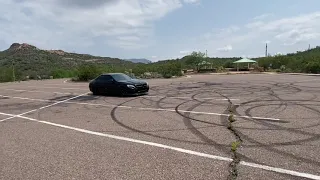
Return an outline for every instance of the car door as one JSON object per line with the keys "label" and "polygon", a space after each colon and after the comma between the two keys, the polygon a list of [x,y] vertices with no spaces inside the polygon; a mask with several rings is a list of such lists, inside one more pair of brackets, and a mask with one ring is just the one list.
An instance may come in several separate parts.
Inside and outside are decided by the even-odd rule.
{"label": "car door", "polygon": [[96,87],[98,88],[99,92],[108,93],[108,92],[112,92],[114,88],[112,87],[114,86],[113,79],[110,75],[102,75],[96,79]]}

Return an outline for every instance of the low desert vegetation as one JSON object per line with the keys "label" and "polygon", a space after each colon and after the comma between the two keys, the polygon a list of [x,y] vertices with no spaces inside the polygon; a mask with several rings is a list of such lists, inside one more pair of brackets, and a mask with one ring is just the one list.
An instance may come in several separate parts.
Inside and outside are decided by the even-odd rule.
{"label": "low desert vegetation", "polygon": [[[4,51],[0,51],[0,82],[7,82],[17,80],[60,78],[71,78],[77,81],[88,81],[96,77],[101,73],[120,72],[125,73],[136,78],[169,78],[181,76],[190,69],[194,72],[228,72],[236,69],[233,62],[240,59],[241,57],[222,58],[214,57],[206,57],[205,53],[201,52],[194,52],[182,58],[165,60],[147,64],[141,63],[135,63],[116,58],[106,57],[101,57],[84,54],[68,53],[61,50],[53,51],[41,50],[31,45],[14,43],[10,48]],[[262,72],[266,71],[286,73],[292,72],[299,73],[320,73],[320,46],[309,50],[283,55],[267,56],[269,57],[252,58],[258,62],[252,65],[254,71]]]}

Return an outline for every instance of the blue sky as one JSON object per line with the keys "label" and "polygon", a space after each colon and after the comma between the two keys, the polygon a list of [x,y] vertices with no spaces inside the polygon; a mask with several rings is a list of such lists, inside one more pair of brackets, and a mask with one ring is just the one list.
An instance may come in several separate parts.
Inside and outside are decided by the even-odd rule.
{"label": "blue sky", "polygon": [[304,2],[300,0],[271,0],[267,1],[255,0],[172,0],[99,0],[92,1],[84,0],[0,0],[0,50],[5,50],[14,42],[32,44],[41,49],[62,49],[66,51],[121,58],[146,58],[154,61],[185,56],[193,51],[203,51],[208,50],[208,57],[228,57],[232,56],[251,57],[263,56],[266,41],[269,45],[269,54],[294,52],[307,49],[309,44],[313,47],[320,44],[320,17],[320,0],[309,0]]}

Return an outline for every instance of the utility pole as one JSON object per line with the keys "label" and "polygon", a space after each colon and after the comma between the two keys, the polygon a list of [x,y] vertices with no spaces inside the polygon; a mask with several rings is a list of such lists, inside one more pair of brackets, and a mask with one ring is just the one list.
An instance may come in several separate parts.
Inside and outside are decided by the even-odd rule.
{"label": "utility pole", "polygon": [[268,47],[266,42],[266,47],[265,54],[266,58],[268,55]]}
{"label": "utility pole", "polygon": [[208,57],[207,54],[207,49],[206,52],[206,57]]}

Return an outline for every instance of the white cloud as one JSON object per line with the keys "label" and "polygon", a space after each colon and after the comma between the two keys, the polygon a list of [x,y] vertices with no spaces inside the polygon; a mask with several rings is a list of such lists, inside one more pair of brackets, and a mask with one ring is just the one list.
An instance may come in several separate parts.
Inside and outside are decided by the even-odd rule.
{"label": "white cloud", "polygon": [[218,29],[220,28],[215,28],[210,32],[204,34],[203,37],[204,39],[217,38],[223,38],[238,31],[239,30],[241,29],[237,26],[231,26],[227,28]]}
{"label": "white cloud", "polygon": [[139,41],[140,39],[140,37],[136,36],[121,36],[117,37],[118,40],[131,41]]}
{"label": "white cloud", "polygon": [[201,1],[199,0],[182,0],[186,3],[195,4],[195,3],[199,3]]}
{"label": "white cloud", "polygon": [[250,30],[256,29],[255,31],[262,33],[269,34],[275,34],[274,38],[275,38],[285,44],[289,44],[293,45],[297,43],[307,41],[309,40],[318,38],[320,34],[319,32],[320,28],[320,12],[317,12],[313,13],[289,18],[285,18],[267,22],[262,25],[251,27],[252,29]]}
{"label": "white cloud", "polygon": [[265,44],[270,44],[272,42],[269,40],[267,40],[262,42]]}
{"label": "white cloud", "polygon": [[320,18],[320,12],[317,12],[313,13],[289,18],[285,18],[267,22],[262,26],[260,27],[255,27],[262,31],[266,31],[271,30],[269,31],[285,30],[283,31],[290,30],[296,28],[305,28],[309,27],[312,28],[319,27],[319,23],[318,22]]}
{"label": "white cloud", "polygon": [[143,48],[146,48],[147,46],[148,45],[140,43],[129,41],[125,41],[121,40],[123,41],[116,40],[112,41],[110,39],[107,44],[111,46],[116,46],[126,50],[135,50]]}
{"label": "white cloud", "polygon": [[257,28],[264,25],[264,22],[259,20],[260,21],[257,21],[251,22],[245,25],[246,28]]}
{"label": "white cloud", "polygon": [[[217,51],[216,55],[221,56],[237,56],[247,52],[250,54],[258,56],[265,52],[265,43],[270,44],[272,41],[272,45],[268,46],[268,52],[275,53],[280,51],[283,52],[294,52],[300,49],[306,49],[308,44],[311,42],[319,42],[320,34],[320,12],[313,12],[315,13],[304,14],[292,17],[282,18],[276,19],[274,15],[272,20],[268,20],[266,19],[272,15],[263,15],[259,17],[255,17],[251,22],[239,26],[230,26],[225,28],[217,29],[210,31],[203,35],[198,39],[198,43],[207,44],[208,50],[211,51]],[[232,44],[232,48],[226,46],[222,48],[222,44]],[[227,53],[224,51],[229,50]]]}
{"label": "white cloud", "polygon": [[275,15],[271,13],[267,13],[265,14],[264,14],[257,16],[252,19],[257,20],[262,20],[267,18],[272,17]]}
{"label": "white cloud", "polygon": [[[84,46],[89,46],[94,44],[94,38],[108,44],[123,48],[134,48],[147,46],[148,42],[152,41],[153,29],[153,22],[163,17],[169,13],[183,6],[180,0],[129,0],[98,0],[90,2],[86,0],[14,0],[1,0],[0,5],[0,11],[2,15],[0,21],[1,25],[0,36],[0,40],[9,44],[15,42],[25,42],[33,44],[42,48],[59,47],[61,48],[75,45]],[[114,43],[115,39],[120,42]]]}
{"label": "white cloud", "polygon": [[219,48],[217,48],[217,51],[223,52],[230,51],[232,50],[232,46],[231,45],[227,45],[227,46]]}
{"label": "white cloud", "polygon": [[285,45],[293,45],[302,41],[306,41],[312,39],[314,39],[320,37],[320,33],[316,32],[311,28],[304,28],[306,29],[300,28],[301,29],[297,28],[298,29],[294,29],[284,32],[283,32],[275,36],[275,38],[279,39],[280,41],[284,42]]}
{"label": "white cloud", "polygon": [[189,50],[183,50],[178,53],[183,54],[188,54],[192,52]]}

